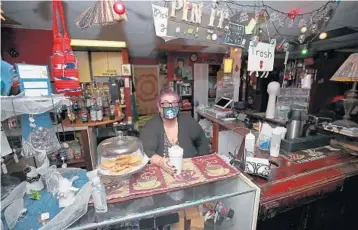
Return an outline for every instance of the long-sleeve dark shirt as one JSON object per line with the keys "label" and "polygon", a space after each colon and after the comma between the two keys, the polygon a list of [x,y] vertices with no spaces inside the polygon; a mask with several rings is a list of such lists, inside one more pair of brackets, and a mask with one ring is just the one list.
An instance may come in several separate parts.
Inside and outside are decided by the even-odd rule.
{"label": "long-sleeve dark shirt", "polygon": [[[183,158],[189,158],[197,156],[209,154],[209,142],[205,135],[204,131],[198,123],[191,116],[187,115],[179,115],[177,119],[178,119],[178,141],[180,146],[184,151]],[[165,133],[162,119],[158,114],[146,123],[140,131],[140,138],[143,144],[144,152],[150,157],[156,154],[163,156],[164,148],[164,133]]]}

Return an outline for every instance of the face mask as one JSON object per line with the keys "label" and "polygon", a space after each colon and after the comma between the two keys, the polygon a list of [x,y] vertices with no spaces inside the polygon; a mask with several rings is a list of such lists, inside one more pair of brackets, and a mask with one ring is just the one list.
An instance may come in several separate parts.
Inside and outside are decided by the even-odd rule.
{"label": "face mask", "polygon": [[177,116],[179,112],[179,108],[177,107],[167,107],[163,108],[163,117],[166,119],[171,120],[177,117]]}

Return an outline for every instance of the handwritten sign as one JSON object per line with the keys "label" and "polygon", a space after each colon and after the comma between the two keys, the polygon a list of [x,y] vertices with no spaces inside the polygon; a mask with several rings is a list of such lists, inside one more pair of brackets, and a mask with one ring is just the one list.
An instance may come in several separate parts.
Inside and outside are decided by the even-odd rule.
{"label": "handwritten sign", "polygon": [[168,17],[168,8],[159,6],[154,4],[152,4],[152,9],[153,13],[154,23],[156,34],[158,36],[167,36]]}
{"label": "handwritten sign", "polygon": [[245,43],[245,39],[243,39],[244,33],[245,35],[245,30],[244,26],[230,22],[229,22],[228,26],[228,30],[226,33],[225,40],[225,44],[236,46],[244,47]]}
{"label": "handwritten sign", "polygon": [[256,47],[250,44],[248,51],[248,71],[271,71],[273,70],[275,51],[275,45],[273,44],[263,43],[259,42]]}

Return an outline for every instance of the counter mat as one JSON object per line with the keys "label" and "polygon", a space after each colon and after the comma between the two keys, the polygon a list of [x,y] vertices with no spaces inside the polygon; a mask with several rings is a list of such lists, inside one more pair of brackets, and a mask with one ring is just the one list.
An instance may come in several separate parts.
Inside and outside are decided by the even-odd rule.
{"label": "counter mat", "polygon": [[237,176],[240,172],[238,170],[227,163],[217,154],[208,155],[185,159],[183,161],[183,169],[181,174],[173,177],[160,168],[150,164],[145,167],[143,171],[133,175],[129,179],[120,181],[116,180],[115,182],[107,178],[101,178],[106,190],[107,198],[107,203],[113,203],[150,196],[157,194],[164,193],[185,188],[204,184]]}

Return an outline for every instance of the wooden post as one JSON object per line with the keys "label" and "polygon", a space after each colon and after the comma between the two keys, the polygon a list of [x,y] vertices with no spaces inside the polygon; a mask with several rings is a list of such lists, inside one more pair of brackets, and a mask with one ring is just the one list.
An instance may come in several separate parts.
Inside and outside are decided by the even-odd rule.
{"label": "wooden post", "polygon": [[[131,97],[131,86],[132,82],[131,76],[125,76],[125,82],[128,81],[129,81],[129,87],[125,87],[124,90],[125,97],[126,113],[127,119],[128,117],[129,116],[133,116],[132,104]],[[130,64],[129,61],[128,51],[127,49],[123,49],[122,52],[122,63],[125,64]],[[132,74],[133,76],[133,73]]]}
{"label": "wooden post", "polygon": [[233,60],[232,77],[232,79],[234,83],[235,88],[234,89],[234,98],[233,96],[234,102],[238,101],[239,97],[240,82],[241,62],[242,52],[242,48],[231,48],[230,53],[230,58],[234,59]]}

